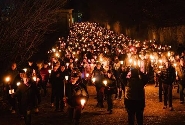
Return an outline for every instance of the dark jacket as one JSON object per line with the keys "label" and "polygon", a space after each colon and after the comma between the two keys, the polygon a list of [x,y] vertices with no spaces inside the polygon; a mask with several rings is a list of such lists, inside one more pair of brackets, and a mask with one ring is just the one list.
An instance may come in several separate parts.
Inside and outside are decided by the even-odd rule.
{"label": "dark jacket", "polygon": [[128,71],[120,71],[119,80],[119,85],[118,83],[119,87],[120,87],[124,90],[127,80],[126,78]]}
{"label": "dark jacket", "polygon": [[144,74],[143,74],[139,71],[137,69],[133,69],[132,71],[131,69],[131,77],[127,79],[127,82],[125,86],[125,98],[129,100],[144,100],[145,98],[145,94],[144,87],[146,83],[145,80],[147,78],[144,78]]}
{"label": "dark jacket", "polygon": [[177,74],[178,77],[181,82],[179,83],[185,84],[185,67],[180,65],[179,64],[176,68]]}
{"label": "dark jacket", "polygon": [[57,88],[57,86],[61,83],[60,80],[60,73],[57,69],[57,71],[52,71],[50,77],[49,81],[52,86],[52,88]]}
{"label": "dark jacket", "polygon": [[147,82],[145,81],[147,81],[146,76],[137,70],[133,70],[133,72],[131,69],[131,76],[127,81],[127,83],[125,87],[125,96],[124,100],[125,108],[129,111],[143,111],[145,106],[145,94],[144,87]]}
{"label": "dark jacket", "polygon": [[27,85],[22,82],[21,83],[14,95],[16,97],[20,97],[20,102],[22,111],[31,110],[33,108],[33,104],[34,100],[33,100],[34,98],[33,97],[34,93],[33,95],[33,90],[30,83],[27,84]]}
{"label": "dark jacket", "polygon": [[105,77],[107,78],[103,79],[107,81],[107,85],[105,87],[105,93],[108,94],[116,94],[117,92],[117,86],[116,79],[115,78],[111,78]]}
{"label": "dark jacket", "polygon": [[69,81],[66,85],[66,91],[67,103],[71,106],[73,107],[81,105],[80,104],[80,100],[81,98],[85,98],[87,101],[88,97],[88,93],[86,89],[86,86],[80,81],[82,80],[78,80],[75,84],[73,84]]}
{"label": "dark jacket", "polygon": [[175,80],[176,76],[175,72],[175,68],[171,66],[167,67],[169,68],[164,67],[161,72],[161,79],[164,84],[172,85],[172,84]]}
{"label": "dark jacket", "polygon": [[16,89],[17,87],[15,82],[14,81],[17,76],[18,74],[19,76],[19,73],[17,69],[13,70],[11,69],[7,71],[6,75],[10,77],[10,84],[12,89]]}
{"label": "dark jacket", "polygon": [[104,86],[102,82],[102,81],[104,77],[103,70],[101,69],[95,69],[93,72],[93,77],[96,78],[95,85],[97,88],[100,88]]}

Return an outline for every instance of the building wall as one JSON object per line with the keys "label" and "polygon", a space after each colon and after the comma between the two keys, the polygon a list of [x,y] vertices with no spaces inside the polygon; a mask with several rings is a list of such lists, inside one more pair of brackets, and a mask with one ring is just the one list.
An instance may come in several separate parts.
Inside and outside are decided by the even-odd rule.
{"label": "building wall", "polygon": [[62,34],[67,34],[69,30],[69,29],[73,22],[72,21],[72,13],[73,9],[65,9],[67,10],[62,10],[58,11],[56,16],[57,20],[58,29],[61,33]]}

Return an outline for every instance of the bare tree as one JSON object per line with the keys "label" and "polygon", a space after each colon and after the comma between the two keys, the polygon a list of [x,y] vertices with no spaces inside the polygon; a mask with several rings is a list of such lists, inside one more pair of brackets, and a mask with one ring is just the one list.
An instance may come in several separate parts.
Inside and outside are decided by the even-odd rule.
{"label": "bare tree", "polygon": [[0,63],[2,67],[6,66],[9,62],[14,61],[18,62],[18,64],[20,64],[32,56],[34,52],[36,52],[38,48],[38,45],[42,43],[44,39],[44,35],[49,33],[52,32],[51,27],[53,25],[57,22],[57,12],[64,6],[67,1],[68,0],[12,0],[10,5],[13,5],[8,13],[7,20],[5,21],[0,21]]}

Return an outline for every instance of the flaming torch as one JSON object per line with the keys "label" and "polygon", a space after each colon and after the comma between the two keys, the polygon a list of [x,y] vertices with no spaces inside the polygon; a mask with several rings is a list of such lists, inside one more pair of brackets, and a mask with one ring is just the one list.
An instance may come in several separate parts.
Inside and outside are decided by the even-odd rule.
{"label": "flaming torch", "polygon": [[[65,76],[64,85],[64,95],[63,100],[66,100],[66,90],[65,92],[66,88],[66,85],[65,85],[69,78],[69,76]],[[66,107],[66,103],[65,101],[65,105]]]}
{"label": "flaming torch", "polygon": [[107,80],[104,80],[103,83],[106,87],[107,84]]}
{"label": "flaming torch", "polygon": [[27,72],[27,69],[26,68],[22,69],[26,72]]}
{"label": "flaming torch", "polygon": [[7,83],[10,82],[10,77],[9,76],[5,78],[5,80]]}
{"label": "flaming torch", "polygon": [[96,78],[92,78],[92,79],[93,84],[96,80]]}
{"label": "flaming torch", "polygon": [[17,86],[18,86],[22,83],[19,82],[17,82]]}
{"label": "flaming torch", "polygon": [[36,76],[34,76],[32,77],[35,82],[37,81],[37,80]]}
{"label": "flaming torch", "polygon": [[87,74],[86,72],[86,78],[90,77],[89,76],[88,72]]}
{"label": "flaming torch", "polygon": [[83,108],[86,102],[86,100],[84,99],[82,99],[80,100],[81,104],[82,108]]}

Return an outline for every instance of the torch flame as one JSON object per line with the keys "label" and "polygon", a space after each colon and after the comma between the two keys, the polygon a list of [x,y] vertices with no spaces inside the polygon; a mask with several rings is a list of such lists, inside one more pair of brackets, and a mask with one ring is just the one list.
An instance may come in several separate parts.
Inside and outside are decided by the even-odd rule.
{"label": "torch flame", "polygon": [[37,80],[35,75],[34,77],[33,75],[33,80],[36,81]]}
{"label": "torch flame", "polygon": [[120,64],[123,64],[123,61],[120,61]]}
{"label": "torch flame", "polygon": [[17,82],[17,86],[18,86],[22,83],[19,82]]}
{"label": "torch flame", "polygon": [[85,99],[81,99],[80,101],[82,106],[84,106],[84,105],[86,101]]}
{"label": "torch flame", "polygon": [[132,63],[132,59],[129,59],[129,62]]}
{"label": "torch flame", "polygon": [[27,69],[26,68],[22,69],[26,72],[27,72]]}
{"label": "torch flame", "polygon": [[90,75],[87,73],[86,76],[87,77]]}
{"label": "torch flame", "polygon": [[92,81],[95,82],[96,78],[92,78]]}
{"label": "torch flame", "polygon": [[66,63],[67,68],[69,65],[69,63]]}
{"label": "torch flame", "polygon": [[65,76],[65,80],[68,80],[69,76]]}
{"label": "torch flame", "polygon": [[48,71],[51,75],[51,69],[50,69]]}
{"label": "torch flame", "polygon": [[55,53],[55,56],[58,57],[61,55],[59,53]]}
{"label": "torch flame", "polygon": [[107,85],[107,81],[105,79],[103,82],[105,85],[106,86]]}
{"label": "torch flame", "polygon": [[10,77],[9,76],[5,78],[5,81],[8,82],[10,81]]}
{"label": "torch flame", "polygon": [[176,65],[178,64],[174,63],[174,67],[178,66]]}

